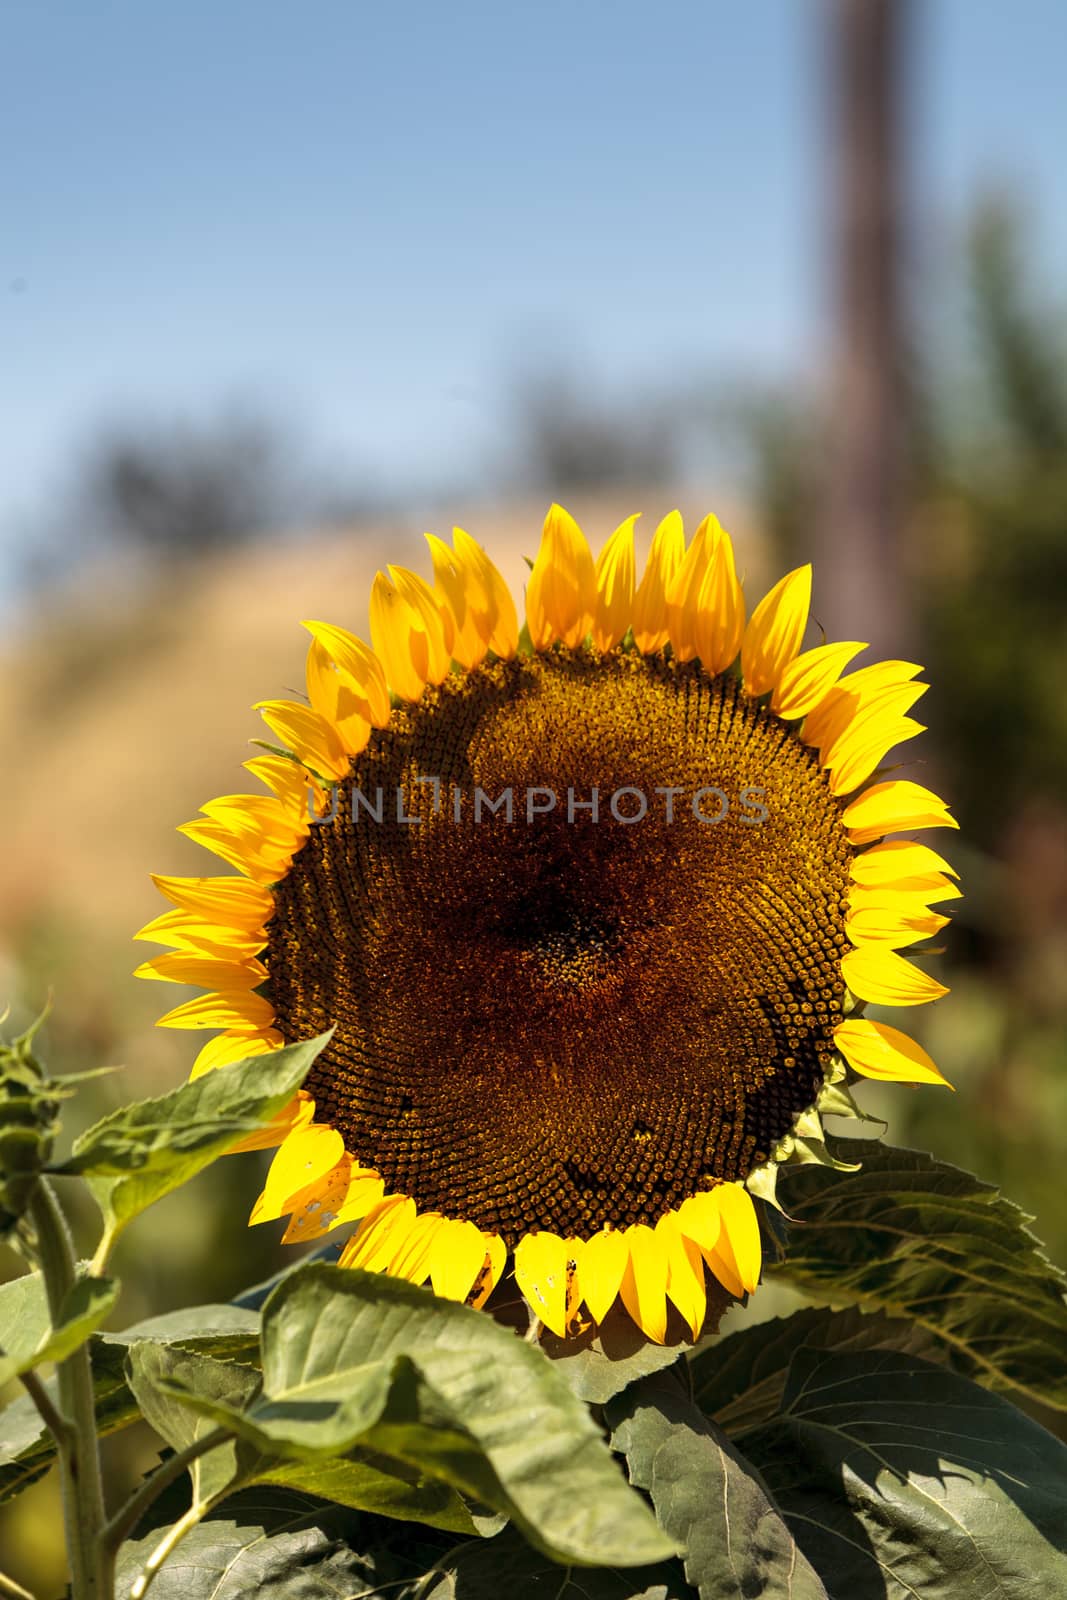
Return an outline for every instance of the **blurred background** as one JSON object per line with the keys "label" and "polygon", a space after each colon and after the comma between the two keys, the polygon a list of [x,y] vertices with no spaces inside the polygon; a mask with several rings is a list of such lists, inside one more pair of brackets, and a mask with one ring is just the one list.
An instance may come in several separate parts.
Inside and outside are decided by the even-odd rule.
{"label": "blurred background", "polygon": [[[369,579],[385,560],[424,564],[421,532],[463,524],[490,548],[518,590],[549,499],[563,499],[597,544],[629,510],[644,511],[645,537],[675,503],[692,521],[712,506],[735,535],[752,588],[814,556],[816,620],[830,633],[927,663],[933,688],[921,705],[931,731],[901,771],[947,793],[962,831],[933,839],[964,873],[966,897],[934,968],[954,990],[948,1003],[908,1017],[959,1091],[868,1090],[895,1143],[917,1143],[1004,1186],[1060,1261],[1067,1262],[1067,915],[1067,183],[1062,76],[1067,20],[1060,0],[977,7],[968,0],[676,0],[672,5],[356,5],[45,3],[0,4],[0,749],[0,998],[23,1023],[55,996],[42,1047],[55,1070],[120,1065],[73,1109],[74,1121],[182,1081],[200,1036],[152,1030],[162,991],[129,976],[148,950],[129,936],[160,908],[147,874],[212,872],[210,860],[172,830],[213,794],[240,788],[255,700],[300,691],[306,640],[299,619],[324,616],[365,634]],[[225,1162],[132,1228],[116,1263],[128,1286],[122,1320],[232,1293],[278,1266],[280,1225],[246,1231],[257,1157]],[[47,1481],[0,1524],[6,1566],[43,1597],[59,1592],[53,1489]],[[110,1464],[127,1477],[145,1464],[126,1443]]]}

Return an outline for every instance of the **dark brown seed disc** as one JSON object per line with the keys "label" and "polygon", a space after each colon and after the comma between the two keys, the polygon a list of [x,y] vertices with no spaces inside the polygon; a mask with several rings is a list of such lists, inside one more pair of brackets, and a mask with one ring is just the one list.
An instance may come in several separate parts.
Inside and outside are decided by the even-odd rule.
{"label": "dark brown seed disc", "polygon": [[316,1100],[316,1120],[337,1127],[349,1151],[424,1209],[472,1221],[513,1243],[531,1228],[587,1238],[604,1223],[653,1222],[713,1178],[740,1179],[767,1157],[819,1091],[842,1008],[849,851],[839,810],[814,757],[778,718],[743,697],[735,681],[656,657],[561,648],[453,676],[378,729],[338,793],[335,819],[317,825],[276,892],[266,955],[279,1030],[291,1041],[337,1026],[305,1085]]}

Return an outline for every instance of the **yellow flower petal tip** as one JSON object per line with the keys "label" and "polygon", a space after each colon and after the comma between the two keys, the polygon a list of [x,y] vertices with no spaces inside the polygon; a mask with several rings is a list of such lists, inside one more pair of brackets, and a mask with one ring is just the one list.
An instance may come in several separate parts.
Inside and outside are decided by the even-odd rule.
{"label": "yellow flower petal tip", "polygon": [[546,517],[539,552],[527,584],[526,607],[530,636],[535,650],[544,650],[557,641],[573,648],[582,642],[594,626],[597,602],[597,583],[593,557],[584,535],[576,522],[562,507],[554,504]]}
{"label": "yellow flower petal tip", "polygon": [[937,1084],[952,1088],[926,1051],[907,1035],[889,1025],[866,1019],[853,1019],[840,1024],[835,1031],[835,1044],[851,1068],[861,1076],[884,1081]]}
{"label": "yellow flower petal tip", "polygon": [[746,629],[741,647],[742,675],[746,692],[755,697],[760,697],[775,687],[785,670],[798,654],[807,625],[812,589],[812,569],[809,563],[795,570],[779,581],[757,607]]}

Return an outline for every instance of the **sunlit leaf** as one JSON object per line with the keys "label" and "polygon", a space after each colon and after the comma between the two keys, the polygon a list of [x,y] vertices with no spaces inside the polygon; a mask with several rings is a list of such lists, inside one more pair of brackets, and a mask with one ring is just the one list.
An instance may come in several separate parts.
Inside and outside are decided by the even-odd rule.
{"label": "sunlit leaf", "polygon": [[[366,1454],[317,1460],[281,1461],[238,1437],[220,1445],[195,1461],[191,1466],[192,1504],[210,1505],[239,1485],[261,1483],[281,1485],[364,1511],[405,1520],[418,1520],[460,1535],[477,1535],[480,1526],[457,1493],[439,1480],[427,1479],[408,1464]],[[157,1342],[133,1344],[128,1361],[130,1386],[146,1420],[175,1451],[183,1449],[215,1425],[209,1418],[176,1399],[170,1384],[227,1406],[243,1409],[260,1389],[259,1370]]]}
{"label": "sunlit leaf", "polygon": [[87,1176],[105,1217],[106,1237],[110,1245],[129,1220],[190,1179],[248,1133],[266,1122],[289,1101],[331,1035],[329,1033],[211,1071],[161,1097],[132,1103],[116,1109],[76,1139],[71,1157],[54,1171]]}
{"label": "sunlit leaf", "polygon": [[285,1279],[263,1310],[263,1394],[244,1412],[187,1394],[188,1403],[237,1429],[261,1449],[296,1458],[346,1452],[358,1445],[408,1462],[513,1518],[532,1541],[560,1560],[631,1566],[674,1553],[642,1502],[627,1489],[591,1418],[544,1354],[486,1316],[388,1276],[313,1264]]}

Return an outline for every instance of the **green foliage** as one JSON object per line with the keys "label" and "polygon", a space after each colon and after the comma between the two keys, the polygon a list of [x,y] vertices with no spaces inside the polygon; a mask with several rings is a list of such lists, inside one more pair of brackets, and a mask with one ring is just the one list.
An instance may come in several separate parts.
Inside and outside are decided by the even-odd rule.
{"label": "green foliage", "polygon": [[[1067,1409],[1062,1353],[1067,1325],[1062,1276],[1049,1264],[1018,1210],[989,1185],[927,1156],[867,1141],[836,1141],[833,1155],[860,1170],[807,1166],[785,1174],[780,1191],[789,1218],[774,1273],[827,1304],[721,1338],[648,1345],[618,1308],[584,1339],[525,1341],[503,1322],[391,1277],[309,1260],[233,1304],[187,1307],[106,1333],[119,1285],[76,1263],[46,1176],[33,1175],[20,1236],[41,1266],[0,1289],[0,1383],[21,1376],[31,1389],[0,1411],[0,1499],[16,1494],[57,1459],[75,1509],[73,1600],[127,1593],[220,1600],[261,1592],[286,1600],[389,1594],[397,1600],[495,1600],[500,1593],[570,1600],[1023,1600],[1067,1587],[1061,1508],[1067,1492],[1067,1449],[991,1389],[1011,1389]],[[104,1247],[141,1207],[181,1184],[290,1097],[321,1043],[261,1058],[253,1074],[226,1068],[170,1095],[111,1114],[79,1140],[63,1174],[84,1176],[105,1202]],[[145,1421],[169,1451],[110,1522],[80,1497],[70,1447],[94,1412],[99,1436]],[[28,1376],[44,1362],[57,1362],[57,1377]]]}
{"label": "green foliage", "polygon": [[811,1306],[784,1318],[776,1318],[730,1335],[694,1357],[689,1371],[694,1401],[730,1433],[763,1421],[778,1410],[793,1356],[802,1348],[830,1351],[889,1349],[937,1360],[942,1349],[932,1335],[914,1323],[890,1319],[878,1313],[866,1314],[855,1308],[839,1311]]}
{"label": "green foliage", "polygon": [[827,1592],[755,1473],[726,1437],[686,1395],[675,1373],[644,1379],[609,1405],[606,1418],[613,1427],[612,1445],[626,1457],[632,1482],[649,1492],[661,1525],[685,1553],[685,1575],[702,1600],[734,1600],[734,1596],[758,1595],[768,1600],[827,1600]]}
{"label": "green foliage", "polygon": [[[284,1489],[260,1487],[235,1496],[225,1512],[193,1528],[183,1540],[180,1561],[162,1567],[152,1586],[153,1600],[245,1600],[256,1594],[279,1600],[334,1600],[381,1596],[383,1583],[391,1583],[387,1593],[404,1600],[404,1589],[391,1587],[403,1564],[390,1558],[377,1561],[355,1549],[346,1536],[359,1540],[362,1525],[351,1513]],[[119,1591],[125,1595],[157,1542],[152,1534],[126,1544],[117,1569]]]}
{"label": "green foliage", "polygon": [[193,1390],[171,1390],[188,1404],[268,1453],[297,1459],[341,1454],[360,1444],[415,1466],[510,1516],[532,1541],[558,1560],[634,1565],[674,1553],[638,1499],[627,1492],[587,1412],[543,1354],[489,1318],[390,1277],[314,1264],[288,1277],[272,1295],[263,1312],[263,1390],[248,1408],[237,1408]]}
{"label": "green foliage", "polygon": [[414,1600],[498,1600],[505,1594],[520,1600],[618,1600],[690,1600],[692,1593],[676,1560],[651,1567],[620,1569],[562,1569],[543,1554],[532,1549],[510,1530],[488,1542],[467,1544],[441,1557],[436,1566],[417,1587]]}
{"label": "green foliage", "polygon": [[801,1350],[793,1360],[780,1414],[737,1441],[767,1482],[798,1542],[835,1597],[860,1600],[1020,1600],[1067,1592],[1067,1567],[1063,1507],[1067,1499],[1067,1449],[1013,1406],[948,1370],[893,1352],[842,1353]]}
{"label": "green foliage", "polygon": [[39,1272],[31,1272],[0,1287],[0,1387],[22,1373],[44,1363],[60,1361],[81,1345],[112,1311],[118,1298],[119,1286],[115,1279],[80,1277],[65,1297],[57,1323],[53,1325],[43,1278]]}
{"label": "green foliage", "polygon": [[75,1141],[71,1157],[54,1171],[88,1178],[105,1218],[105,1249],[110,1246],[124,1227],[142,1211],[192,1178],[243,1137],[257,1130],[290,1100],[331,1035],[327,1034],[215,1070],[163,1096],[122,1106],[98,1122]]}
{"label": "green foliage", "polygon": [[847,1160],[863,1160],[862,1172],[841,1174],[813,1166],[788,1172],[781,1186],[786,1209],[796,1222],[784,1260],[770,1272],[822,1299],[854,1304],[911,1321],[951,1354],[962,1370],[997,1389],[1016,1389],[1041,1403],[1067,1409],[1067,1306],[1064,1275],[1050,1263],[1024,1224],[1029,1220],[990,1185],[918,1151],[904,1151],[873,1141],[833,1140],[833,1151]]}

